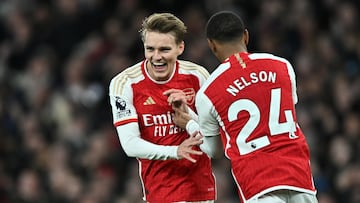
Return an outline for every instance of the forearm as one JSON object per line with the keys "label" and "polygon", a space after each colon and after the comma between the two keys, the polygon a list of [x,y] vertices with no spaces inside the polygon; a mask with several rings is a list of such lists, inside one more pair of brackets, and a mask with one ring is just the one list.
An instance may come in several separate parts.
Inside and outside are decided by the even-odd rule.
{"label": "forearm", "polygon": [[137,124],[135,123],[131,123],[121,126],[117,127],[118,136],[122,147],[125,152],[129,157],[133,157],[154,160],[159,160],[178,159],[177,151],[179,146],[169,146],[157,145],[147,141],[141,138],[140,135]]}
{"label": "forearm", "polygon": [[188,108],[188,112],[191,117],[194,121],[198,122],[198,116],[189,106]]}
{"label": "forearm", "polygon": [[[222,149],[221,141],[219,136],[210,136],[206,137],[203,137],[202,140],[203,140],[203,144],[200,145],[200,149],[211,157],[213,158],[217,158],[222,155]],[[196,132],[199,132],[199,124],[193,120],[191,120],[187,123],[186,127],[186,131],[191,135]]]}
{"label": "forearm", "polygon": [[194,120],[189,120],[186,125],[186,130],[189,135],[191,135],[196,132],[199,132],[199,124]]}
{"label": "forearm", "polygon": [[188,108],[188,114],[190,115],[191,119],[192,120],[189,120],[186,124],[186,130],[189,135],[192,135],[194,132],[199,131],[198,116],[189,106]]}

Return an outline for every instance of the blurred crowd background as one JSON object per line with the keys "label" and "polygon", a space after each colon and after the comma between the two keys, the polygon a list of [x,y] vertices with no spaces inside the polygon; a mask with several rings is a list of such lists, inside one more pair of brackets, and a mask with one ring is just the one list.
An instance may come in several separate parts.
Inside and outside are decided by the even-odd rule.
{"label": "blurred crowd background", "polygon": [[[320,203],[360,203],[360,2],[343,0],[255,0],[251,1],[239,0],[162,0],[152,1],[130,0],[0,0],[0,203],[140,203],[142,195],[136,159],[126,157],[120,146],[113,123],[108,97],[108,86],[111,78],[125,68],[143,59],[143,47],[138,31],[144,18],[154,12],[172,12],[184,21],[188,28],[185,52],[180,58],[199,63],[212,72],[219,63],[208,49],[204,34],[204,27],[207,20],[214,12],[221,10],[232,10],[241,14],[250,33],[249,52],[269,52],[286,58],[293,64],[297,77],[298,95],[297,114],[299,122],[307,138],[311,151],[311,161]],[[219,203],[233,203],[238,202],[233,180],[229,172],[229,162],[225,159],[214,160],[214,170],[217,180]]]}

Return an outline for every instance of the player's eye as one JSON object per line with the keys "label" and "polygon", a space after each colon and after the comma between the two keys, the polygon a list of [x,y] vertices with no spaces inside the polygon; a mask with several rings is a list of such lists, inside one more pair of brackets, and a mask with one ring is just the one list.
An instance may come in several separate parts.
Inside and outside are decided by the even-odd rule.
{"label": "player's eye", "polygon": [[154,49],[153,47],[152,47],[146,47],[146,50],[150,52],[155,50]]}
{"label": "player's eye", "polygon": [[160,48],[160,51],[164,52],[168,52],[172,49],[168,47],[163,47],[165,48]]}

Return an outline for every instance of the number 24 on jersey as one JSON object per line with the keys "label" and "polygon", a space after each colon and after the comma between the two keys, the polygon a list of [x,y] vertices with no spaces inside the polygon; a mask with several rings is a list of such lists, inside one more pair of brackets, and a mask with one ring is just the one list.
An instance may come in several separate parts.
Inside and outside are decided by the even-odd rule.
{"label": "number 24 on jersey", "polygon": [[[267,135],[247,141],[246,141],[248,137],[252,134],[255,129],[259,124],[261,115],[259,108],[252,100],[248,99],[239,99],[231,104],[229,108],[228,115],[228,119],[230,123],[238,119],[237,114],[242,111],[247,111],[250,115],[250,117],[238,134],[236,142],[239,149],[240,154],[244,155],[255,151],[271,144],[268,136]],[[280,114],[281,92],[281,88],[271,89],[270,111],[269,114],[268,124],[270,131],[270,136],[280,135],[285,133],[289,133],[289,137],[293,139],[298,137],[295,134],[296,128],[296,124],[293,118],[291,110],[284,110],[286,121],[281,123],[279,121]]]}

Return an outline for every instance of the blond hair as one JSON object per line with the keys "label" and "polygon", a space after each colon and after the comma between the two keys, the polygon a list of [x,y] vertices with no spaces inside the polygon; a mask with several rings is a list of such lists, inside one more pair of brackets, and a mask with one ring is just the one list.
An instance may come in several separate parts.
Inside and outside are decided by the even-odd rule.
{"label": "blond hair", "polygon": [[180,44],[184,39],[185,35],[187,31],[187,28],[183,22],[178,18],[172,14],[170,13],[155,13],[151,15],[144,19],[141,30],[139,31],[141,35],[142,40],[144,41],[146,33],[148,31],[152,32],[167,33],[171,33],[175,38],[175,43]]}

